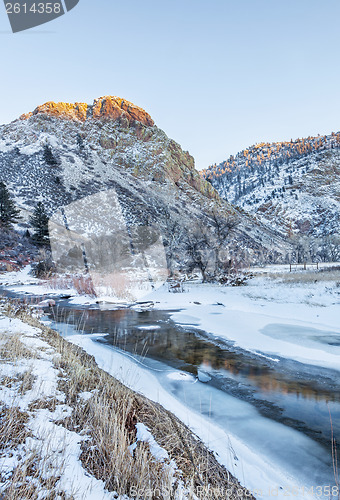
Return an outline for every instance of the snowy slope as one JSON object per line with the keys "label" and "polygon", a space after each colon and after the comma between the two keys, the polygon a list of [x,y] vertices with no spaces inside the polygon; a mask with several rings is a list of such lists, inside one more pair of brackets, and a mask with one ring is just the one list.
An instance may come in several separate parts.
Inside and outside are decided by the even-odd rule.
{"label": "snowy slope", "polygon": [[337,236],[339,232],[340,218],[340,133],[327,136],[310,137],[289,142],[257,144],[241,152],[218,165],[211,166],[202,173],[202,177],[208,179],[222,197],[259,217],[288,236],[298,234],[320,238],[331,235]]}

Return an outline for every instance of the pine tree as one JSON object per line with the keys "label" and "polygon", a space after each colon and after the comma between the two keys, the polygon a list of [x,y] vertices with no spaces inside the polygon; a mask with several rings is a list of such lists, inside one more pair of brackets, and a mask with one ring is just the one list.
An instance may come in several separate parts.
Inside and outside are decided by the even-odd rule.
{"label": "pine tree", "polygon": [[50,146],[47,143],[44,147],[43,156],[46,163],[52,167],[55,167],[59,165],[58,161],[55,157]]}
{"label": "pine tree", "polygon": [[17,222],[20,218],[20,211],[16,208],[14,203],[6,186],[3,182],[0,182],[0,226],[6,229],[10,228],[13,223]]}
{"label": "pine tree", "polygon": [[46,213],[44,206],[42,202],[38,202],[38,203],[31,217],[30,218],[30,222],[35,231],[32,237],[33,241],[34,241],[39,245],[43,246],[44,245],[49,245],[49,236],[48,223],[49,219]]}

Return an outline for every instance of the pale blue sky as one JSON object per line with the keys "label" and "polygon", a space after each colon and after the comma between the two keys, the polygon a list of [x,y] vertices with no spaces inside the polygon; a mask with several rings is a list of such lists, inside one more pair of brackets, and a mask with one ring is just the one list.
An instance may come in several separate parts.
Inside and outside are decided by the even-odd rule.
{"label": "pale blue sky", "polygon": [[48,100],[73,102],[78,101],[92,102],[94,98],[109,94],[123,97],[146,109],[161,128],[194,156],[198,169],[220,161],[255,142],[281,140],[340,130],[340,69],[339,58],[340,36],[340,0],[170,0],[100,0],[82,0],[69,14],[36,29],[12,35],[4,7],[0,6],[0,31],[2,76],[0,82],[0,123],[6,123]]}

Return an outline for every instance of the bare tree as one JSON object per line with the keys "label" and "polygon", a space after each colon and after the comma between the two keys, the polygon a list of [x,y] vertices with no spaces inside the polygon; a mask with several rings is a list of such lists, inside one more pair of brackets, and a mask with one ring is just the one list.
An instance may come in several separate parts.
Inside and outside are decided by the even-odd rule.
{"label": "bare tree", "polygon": [[333,235],[326,235],[321,238],[321,242],[319,250],[319,254],[322,261],[325,262],[329,261],[334,262],[338,261],[340,258],[340,237]]}
{"label": "bare tree", "polygon": [[211,216],[213,235],[213,243],[212,247],[215,253],[215,275],[231,266],[231,260],[228,256],[228,243],[230,243],[232,233],[233,233],[239,222],[236,216],[232,215],[223,216],[214,209]]}
{"label": "bare tree", "polygon": [[184,229],[179,222],[175,218],[171,216],[171,213],[169,209],[164,209],[163,214],[163,220],[165,231],[163,242],[166,252],[167,264],[170,275],[170,278],[174,273],[177,267],[181,265],[184,259],[184,251],[183,247],[184,233]]}
{"label": "bare tree", "polygon": [[185,242],[187,254],[189,258],[189,268],[198,268],[202,274],[203,281],[213,281],[220,273],[224,273],[231,265],[231,260],[228,250],[228,243],[230,243],[231,235],[238,223],[237,219],[232,216],[224,217],[215,211],[208,218],[200,219],[190,231],[185,235]]}
{"label": "bare tree", "polygon": [[212,254],[210,244],[208,229],[204,222],[200,221],[186,233],[184,241],[188,258],[187,266],[190,271],[198,267],[202,275],[203,282],[209,281],[211,278],[209,271],[211,268],[211,260]]}
{"label": "bare tree", "polygon": [[306,262],[311,259],[310,258],[310,242],[308,237],[300,236],[294,236],[290,239],[291,241],[294,249],[292,255],[296,263],[302,263]]}
{"label": "bare tree", "polygon": [[330,259],[332,262],[336,262],[340,260],[340,238],[336,236],[330,236],[329,239],[329,251]]}

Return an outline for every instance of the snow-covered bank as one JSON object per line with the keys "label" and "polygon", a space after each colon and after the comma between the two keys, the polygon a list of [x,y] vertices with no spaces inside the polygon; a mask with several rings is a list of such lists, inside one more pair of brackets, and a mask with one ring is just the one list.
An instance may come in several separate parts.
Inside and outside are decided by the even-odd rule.
{"label": "snow-covered bank", "polygon": [[0,286],[4,287],[9,291],[20,294],[31,294],[37,296],[51,295],[56,296],[66,295],[69,296],[76,296],[77,294],[75,289],[62,286],[57,287],[51,286],[51,281],[47,280],[43,280],[36,278],[32,275],[32,269],[30,264],[19,271],[16,271],[0,274]]}
{"label": "snow-covered bank", "polygon": [[164,310],[181,310],[170,315],[177,324],[197,327],[217,337],[229,340],[246,350],[267,355],[274,359],[279,356],[314,365],[340,370],[340,287],[336,282],[298,283],[287,283],[267,278],[256,278],[249,281],[248,286],[236,287],[222,287],[218,285],[202,284],[185,284],[185,293],[169,293],[166,286],[146,298],[154,301],[156,308]]}
{"label": "snow-covered bank", "polygon": [[[40,338],[41,331],[28,325],[17,319],[9,318],[0,314],[0,344],[2,348],[0,355],[0,425],[3,429],[0,456],[0,493],[9,494],[17,487],[19,496],[28,493],[30,487],[40,498],[48,498],[52,484],[54,493],[81,500],[112,500],[112,494],[105,490],[104,483],[89,475],[80,462],[81,444],[86,438],[82,433],[71,431],[56,423],[72,414],[72,408],[65,404],[65,395],[58,388],[58,371],[52,361],[60,356],[53,347]],[[31,463],[31,472],[27,472],[27,477],[18,475],[21,468],[25,469]],[[20,429],[20,439],[16,434],[20,425],[20,418],[27,424]],[[26,391],[20,382],[26,378]],[[9,436],[4,433],[9,426]],[[16,419],[15,423],[11,423],[12,418]],[[19,441],[19,446],[14,445]]]}

